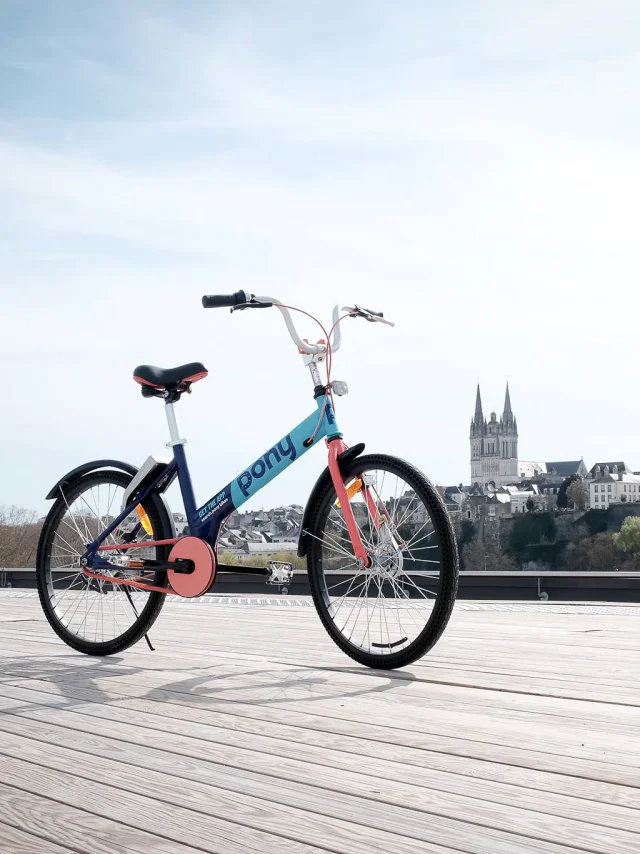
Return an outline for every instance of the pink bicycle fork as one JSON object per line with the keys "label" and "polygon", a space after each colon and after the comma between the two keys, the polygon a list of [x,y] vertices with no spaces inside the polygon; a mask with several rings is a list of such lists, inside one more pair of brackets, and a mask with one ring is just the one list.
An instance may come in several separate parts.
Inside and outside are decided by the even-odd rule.
{"label": "pink bicycle fork", "polygon": [[[371,558],[364,545],[359,527],[356,521],[344,481],[339,467],[338,456],[348,449],[341,439],[327,440],[330,473],[356,557],[363,567],[371,566]],[[368,510],[371,519],[376,529],[380,528],[383,523],[372,489],[364,482],[361,488]],[[389,517],[383,504],[382,514]]]}

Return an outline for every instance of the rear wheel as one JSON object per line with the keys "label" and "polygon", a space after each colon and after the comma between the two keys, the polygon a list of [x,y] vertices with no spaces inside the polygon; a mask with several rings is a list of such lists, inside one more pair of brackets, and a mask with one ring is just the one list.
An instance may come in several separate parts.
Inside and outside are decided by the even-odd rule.
{"label": "rear wheel", "polygon": [[439,493],[421,472],[404,461],[384,455],[358,457],[344,467],[343,475],[356,521],[371,563],[367,568],[358,565],[333,483],[329,482],[318,497],[308,529],[308,574],[315,606],[328,633],[343,651],[361,664],[376,668],[390,669],[407,665],[424,655],[437,641],[447,625],[455,600],[458,578],[457,546],[450,521]]}
{"label": "rear wheel", "polygon": [[[110,581],[93,580],[85,575],[80,564],[80,559],[86,548],[113,520],[121,512],[124,493],[132,478],[127,474],[105,469],[85,476],[62,492],[47,516],[38,546],[36,575],[40,599],[46,618],[58,636],[74,649],[90,655],[106,655],[120,652],[136,642],[149,630],[161,610],[166,594],[140,590],[118,583],[118,579],[132,577],[132,571],[125,569],[124,551],[108,552],[110,562],[123,564],[122,568],[100,570],[100,574],[109,575]],[[140,524],[136,513],[124,521],[108,538],[107,543],[116,544],[126,542],[124,537],[136,528],[133,542],[173,537],[173,526],[160,498],[153,496],[142,505],[151,534],[147,533]],[[130,555],[140,558],[166,560],[169,548],[152,546],[145,549],[135,549]],[[144,582],[156,586],[166,586],[166,571],[155,571],[146,575]]]}

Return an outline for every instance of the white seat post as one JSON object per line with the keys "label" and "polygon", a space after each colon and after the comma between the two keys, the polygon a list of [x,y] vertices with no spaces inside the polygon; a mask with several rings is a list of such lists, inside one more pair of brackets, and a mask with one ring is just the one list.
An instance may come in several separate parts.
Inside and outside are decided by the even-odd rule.
{"label": "white seat post", "polygon": [[183,445],[186,443],[186,439],[180,437],[173,402],[167,401],[165,404],[165,408],[170,436],[170,441],[165,447],[172,448],[178,445]]}

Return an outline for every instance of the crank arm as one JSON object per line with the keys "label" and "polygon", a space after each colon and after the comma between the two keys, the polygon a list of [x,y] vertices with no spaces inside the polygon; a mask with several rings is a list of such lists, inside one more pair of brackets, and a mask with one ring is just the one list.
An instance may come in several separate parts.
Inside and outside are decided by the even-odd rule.
{"label": "crank arm", "polygon": [[132,570],[141,571],[147,570],[151,571],[172,570],[178,573],[185,574],[189,574],[193,572],[195,568],[193,561],[186,559],[178,559],[175,561],[160,561],[152,559],[140,559],[129,557],[126,565],[116,565],[103,560],[99,560],[93,564],[86,563],[81,565],[95,572],[101,572],[102,570],[117,571],[128,571]]}
{"label": "crank arm", "polygon": [[194,562],[187,559],[178,559],[175,561],[159,561],[151,559],[143,559],[141,560],[130,558],[130,568],[135,569],[146,569],[158,571],[161,570],[172,570],[178,573],[185,574],[189,574],[193,572],[195,568]]}

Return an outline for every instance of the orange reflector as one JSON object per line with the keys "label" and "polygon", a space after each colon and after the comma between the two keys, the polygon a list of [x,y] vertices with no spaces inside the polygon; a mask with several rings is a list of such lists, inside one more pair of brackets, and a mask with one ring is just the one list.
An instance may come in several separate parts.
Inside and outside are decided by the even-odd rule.
{"label": "orange reflector", "polygon": [[[360,478],[356,478],[351,484],[346,487],[346,491],[348,499],[351,500],[355,494],[361,490],[363,486],[363,482]],[[338,499],[336,502],[336,506],[340,509],[340,503]]]}
{"label": "orange reflector", "polygon": [[153,536],[153,529],[149,518],[147,514],[141,505],[137,505],[135,508],[140,521],[145,531],[149,536]]}

